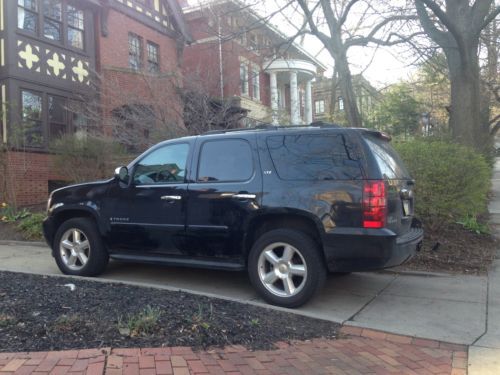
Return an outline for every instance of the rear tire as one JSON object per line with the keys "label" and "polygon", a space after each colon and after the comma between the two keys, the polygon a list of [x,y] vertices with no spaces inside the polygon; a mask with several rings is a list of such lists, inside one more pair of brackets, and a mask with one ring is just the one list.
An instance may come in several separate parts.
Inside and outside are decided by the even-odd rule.
{"label": "rear tire", "polygon": [[248,258],[248,271],[251,282],[261,297],[270,304],[291,308],[300,306],[307,302],[322,286],[326,278],[326,269],[318,245],[308,236],[302,232],[288,229],[276,229],[263,234],[253,245]]}
{"label": "rear tire", "polygon": [[103,244],[101,237],[94,221],[87,218],[74,218],[63,222],[56,232],[53,248],[56,262],[61,272],[68,275],[83,276],[96,276],[104,272],[109,260],[108,254]]}

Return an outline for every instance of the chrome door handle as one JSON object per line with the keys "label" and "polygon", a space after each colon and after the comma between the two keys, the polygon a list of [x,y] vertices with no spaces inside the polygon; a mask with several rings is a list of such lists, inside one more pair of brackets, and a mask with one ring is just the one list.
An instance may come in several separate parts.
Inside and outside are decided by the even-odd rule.
{"label": "chrome door handle", "polygon": [[239,199],[255,199],[256,197],[256,195],[254,194],[249,194],[242,193],[238,194],[234,194],[232,197],[232,198]]}
{"label": "chrome door handle", "polygon": [[182,197],[177,195],[168,195],[164,196],[161,196],[161,200],[177,200],[177,201],[182,199]]}

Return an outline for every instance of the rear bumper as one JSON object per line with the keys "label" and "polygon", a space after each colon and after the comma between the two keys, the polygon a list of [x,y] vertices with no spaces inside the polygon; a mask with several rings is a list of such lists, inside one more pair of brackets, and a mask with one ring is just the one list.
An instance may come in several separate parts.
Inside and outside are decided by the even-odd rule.
{"label": "rear bumper", "polygon": [[324,244],[324,248],[326,260],[329,271],[334,272],[349,272],[374,270],[397,266],[405,262],[415,255],[420,248],[423,238],[423,230],[420,228],[411,228],[405,235],[398,236],[388,229],[337,228],[325,235]]}

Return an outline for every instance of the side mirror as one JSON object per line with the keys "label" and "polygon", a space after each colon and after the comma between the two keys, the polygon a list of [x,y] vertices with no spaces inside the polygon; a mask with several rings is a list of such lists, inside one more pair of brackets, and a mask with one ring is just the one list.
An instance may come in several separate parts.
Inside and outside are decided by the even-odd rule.
{"label": "side mirror", "polygon": [[128,184],[129,182],[129,175],[128,168],[124,166],[122,166],[115,169],[115,178],[119,181],[123,183]]}

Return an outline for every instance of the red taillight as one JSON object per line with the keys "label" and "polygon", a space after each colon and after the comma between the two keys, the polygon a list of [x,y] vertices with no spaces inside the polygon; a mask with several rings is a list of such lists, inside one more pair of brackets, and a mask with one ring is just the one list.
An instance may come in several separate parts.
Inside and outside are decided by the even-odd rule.
{"label": "red taillight", "polygon": [[366,181],[364,185],[363,194],[363,228],[382,228],[385,226],[387,209],[386,198],[386,187],[384,181]]}

